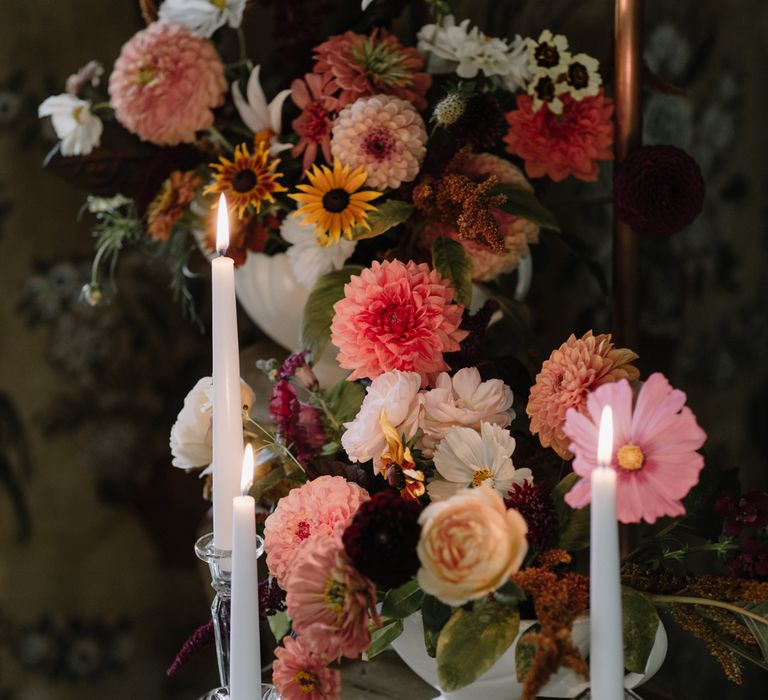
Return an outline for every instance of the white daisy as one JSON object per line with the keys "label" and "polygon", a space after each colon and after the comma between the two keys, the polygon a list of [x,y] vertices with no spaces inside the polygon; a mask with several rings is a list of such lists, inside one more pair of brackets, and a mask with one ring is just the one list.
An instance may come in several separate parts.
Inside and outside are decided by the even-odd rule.
{"label": "white daisy", "polygon": [[513,484],[532,480],[532,474],[529,468],[515,469],[511,457],[515,447],[515,441],[507,430],[495,424],[482,422],[479,434],[475,429],[464,427],[453,427],[445,436],[436,449],[434,456],[434,464],[437,471],[444,480],[432,480],[428,486],[428,491],[432,500],[443,500],[468,487],[477,487],[486,482],[506,497]]}
{"label": "white daisy", "polygon": [[103,128],[103,124],[100,118],[92,113],[90,103],[67,93],[49,97],[38,107],[38,116],[42,118],[48,116],[52,117],[52,125],[58,137],[61,141],[61,155],[66,156],[77,156],[90,154],[94,148],[99,146]]}
{"label": "white daisy", "polygon": [[599,72],[599,60],[583,53],[573,55],[568,65],[565,74],[570,95],[578,102],[585,97],[597,95],[602,84],[602,79]]}
{"label": "white daisy", "polygon": [[232,93],[234,102],[239,115],[248,128],[256,134],[260,132],[270,132],[270,154],[274,156],[281,151],[292,148],[294,144],[286,143],[280,143],[278,139],[282,128],[282,108],[285,100],[291,93],[290,89],[281,90],[268,104],[260,82],[260,66],[256,65],[252,70],[247,85],[247,101],[243,96],[238,83],[234,82],[232,86]]}
{"label": "white daisy", "polygon": [[562,35],[553,35],[549,29],[542,31],[538,40],[528,39],[528,55],[531,73],[535,76],[546,75],[556,78],[565,71],[571,57],[568,51],[568,39]]}
{"label": "white daisy", "polygon": [[306,225],[296,218],[288,215],[281,224],[281,235],[287,242],[291,244],[287,251],[287,256],[295,276],[300,283],[308,289],[312,289],[320,277],[327,272],[340,269],[355,250],[356,241],[350,241],[342,237],[335,243],[325,246],[321,246],[314,232],[315,228],[313,224]]}
{"label": "white daisy", "polygon": [[210,38],[215,31],[226,24],[233,28],[241,26],[246,0],[164,0],[157,14],[160,20],[182,24],[188,28],[196,35]]}

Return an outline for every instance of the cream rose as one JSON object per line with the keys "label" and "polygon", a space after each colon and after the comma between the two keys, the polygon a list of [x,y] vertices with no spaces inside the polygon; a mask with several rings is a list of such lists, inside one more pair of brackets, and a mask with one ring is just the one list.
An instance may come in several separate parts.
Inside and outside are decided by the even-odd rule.
{"label": "cream rose", "polygon": [[527,526],[522,516],[515,510],[507,510],[501,496],[491,487],[482,485],[477,488],[463,490],[447,500],[432,504],[425,508],[419,519],[422,529],[417,550],[421,565],[417,578],[422,589],[448,605],[459,606],[492,592],[504,584],[520,567],[527,551]]}

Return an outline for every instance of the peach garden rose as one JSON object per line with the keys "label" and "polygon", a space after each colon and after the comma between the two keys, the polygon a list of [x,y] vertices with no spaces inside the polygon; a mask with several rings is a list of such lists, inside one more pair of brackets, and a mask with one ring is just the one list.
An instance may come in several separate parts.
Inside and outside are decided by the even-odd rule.
{"label": "peach garden rose", "polygon": [[431,504],[423,511],[419,519],[422,529],[417,551],[421,566],[417,577],[423,590],[449,605],[459,606],[492,592],[504,584],[520,567],[527,551],[527,524],[519,512],[506,509],[503,499],[492,487],[481,486],[473,489],[464,489],[447,500]]}

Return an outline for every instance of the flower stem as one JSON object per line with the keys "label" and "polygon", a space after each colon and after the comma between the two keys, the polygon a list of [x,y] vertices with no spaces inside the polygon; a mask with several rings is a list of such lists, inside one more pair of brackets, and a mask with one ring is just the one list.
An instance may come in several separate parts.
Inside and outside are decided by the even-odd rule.
{"label": "flower stem", "polygon": [[252,68],[252,63],[248,57],[247,52],[247,46],[245,33],[241,25],[236,30],[237,40],[238,38],[239,56],[239,63],[246,66],[250,69]]}
{"label": "flower stem", "polygon": [[91,105],[91,111],[94,112],[100,110],[104,110],[113,109],[113,107],[109,101],[104,101],[106,102],[101,102]]}
{"label": "flower stem", "polygon": [[224,135],[214,126],[209,126],[208,131],[212,137],[224,146],[230,153],[234,152],[234,147]]}
{"label": "flower stem", "polygon": [[646,594],[650,600],[661,605],[668,604],[673,604],[700,605],[721,608],[752,619],[763,624],[768,625],[768,618],[736,605],[721,601],[711,599],[695,597],[658,594]]}

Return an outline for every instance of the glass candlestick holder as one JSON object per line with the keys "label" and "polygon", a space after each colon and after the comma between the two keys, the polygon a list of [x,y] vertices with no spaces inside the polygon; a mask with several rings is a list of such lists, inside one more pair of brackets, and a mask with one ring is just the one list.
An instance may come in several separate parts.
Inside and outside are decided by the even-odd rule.
{"label": "glass candlestick holder", "polygon": [[213,700],[220,697],[229,697],[214,695],[220,691],[226,692],[229,686],[230,616],[231,582],[231,551],[218,549],[214,546],[213,533],[201,537],[195,544],[195,552],[197,557],[208,564],[211,577],[211,585],[215,592],[211,607],[212,620],[214,627],[216,652],[221,688],[213,691],[204,697]]}
{"label": "glass candlestick holder", "polygon": [[[273,685],[267,684],[262,684],[261,689],[261,700],[282,700],[282,697]],[[228,692],[227,688],[218,688],[211,691],[200,698],[200,700],[230,700],[230,696]],[[260,700],[255,698],[252,700]]]}

